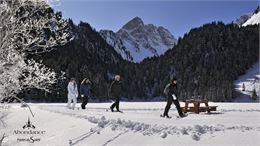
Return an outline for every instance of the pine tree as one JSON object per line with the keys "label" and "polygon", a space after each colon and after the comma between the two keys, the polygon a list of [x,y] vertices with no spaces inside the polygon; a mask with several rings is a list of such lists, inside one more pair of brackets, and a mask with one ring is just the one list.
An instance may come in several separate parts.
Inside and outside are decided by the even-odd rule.
{"label": "pine tree", "polygon": [[245,91],[245,84],[243,82],[242,87],[242,91]]}
{"label": "pine tree", "polygon": [[255,89],[254,87],[252,95],[252,99],[256,100],[258,97]]}

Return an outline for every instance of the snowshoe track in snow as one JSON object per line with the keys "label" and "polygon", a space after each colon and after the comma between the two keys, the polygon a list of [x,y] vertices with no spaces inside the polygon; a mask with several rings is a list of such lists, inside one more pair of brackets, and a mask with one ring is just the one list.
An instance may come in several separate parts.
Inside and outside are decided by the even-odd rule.
{"label": "snowshoe track in snow", "polygon": [[[213,135],[213,134],[217,132],[234,131],[238,131],[243,132],[255,130],[256,131],[260,131],[260,126],[246,126],[242,125],[226,126],[222,124],[212,125],[213,126],[207,125],[202,125],[198,124],[187,126],[173,126],[165,125],[151,124],[139,122],[135,122],[130,120],[126,120],[118,118],[119,119],[106,119],[104,115],[100,118],[94,117],[96,116],[91,116],[81,115],[75,111],[72,111],[74,113],[70,113],[71,111],[61,111],[42,107],[39,109],[55,113],[70,116],[77,118],[82,118],[87,120],[91,123],[96,124],[101,128],[100,130],[111,126],[111,130],[115,131],[116,130],[133,132],[137,132],[141,133],[145,136],[146,135],[159,135],[157,136],[163,135],[164,139],[167,135],[190,135],[191,138],[196,141],[199,141],[204,134],[208,133]],[[234,111],[245,112],[259,112],[259,110],[230,110],[224,111],[223,109],[223,112],[230,112]],[[122,133],[108,141],[108,143],[112,141],[116,138],[123,134],[125,132],[122,132]],[[94,133],[88,133],[87,132],[86,137],[88,137]],[[107,143],[103,144],[107,146]],[[83,137],[82,141],[83,139],[84,141],[84,135]],[[178,119],[182,119],[180,118],[175,118]],[[59,110],[63,110],[65,109],[61,109]],[[174,117],[173,120],[175,120]],[[96,108],[99,109],[101,108]]]}
{"label": "snowshoe track in snow", "polygon": [[114,137],[109,140],[104,144],[101,146],[106,146],[113,141],[122,135],[127,133],[129,131],[127,130],[124,131],[118,134]]}

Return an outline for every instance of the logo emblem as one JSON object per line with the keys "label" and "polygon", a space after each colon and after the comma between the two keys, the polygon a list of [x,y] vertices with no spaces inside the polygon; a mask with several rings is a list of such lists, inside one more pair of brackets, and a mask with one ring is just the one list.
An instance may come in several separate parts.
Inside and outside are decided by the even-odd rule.
{"label": "logo emblem", "polygon": [[27,128],[30,129],[35,129],[36,128],[31,122],[29,117],[28,116],[28,120],[27,123],[21,128],[25,129]]}

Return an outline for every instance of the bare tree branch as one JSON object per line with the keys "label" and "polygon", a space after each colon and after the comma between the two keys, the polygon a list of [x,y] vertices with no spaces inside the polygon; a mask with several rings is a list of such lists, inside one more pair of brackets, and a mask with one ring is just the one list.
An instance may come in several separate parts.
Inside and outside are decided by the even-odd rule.
{"label": "bare tree branch", "polygon": [[29,110],[33,118],[34,116],[34,115],[32,111],[30,106],[24,101],[21,99],[17,97],[12,97],[16,99],[21,103],[22,103],[23,108],[24,107],[28,107]]}
{"label": "bare tree branch", "polygon": [[8,137],[5,135],[5,132],[0,139],[0,146],[2,146],[4,138]]}

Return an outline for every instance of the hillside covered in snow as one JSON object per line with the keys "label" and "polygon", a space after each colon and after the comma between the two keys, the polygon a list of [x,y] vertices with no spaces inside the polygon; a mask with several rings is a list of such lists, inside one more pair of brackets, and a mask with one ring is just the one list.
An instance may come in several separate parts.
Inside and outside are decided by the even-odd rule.
{"label": "hillside covered in snow", "polygon": [[[252,67],[247,70],[245,74],[241,75],[238,79],[234,81],[236,91],[237,91],[240,93],[242,93],[233,101],[238,102],[259,102],[259,100],[256,101],[252,99],[253,90],[256,90],[256,93],[259,97],[260,95],[260,69],[259,58],[258,61],[256,63],[252,65]],[[260,6],[258,6],[256,10],[253,12],[242,16],[238,19],[234,23],[240,26],[245,27],[252,25],[255,25],[260,23]]]}
{"label": "hillside covered in snow", "polygon": [[241,76],[235,82],[234,80],[235,87],[236,85],[236,90],[240,92],[241,94],[235,100],[235,101],[244,102],[259,102],[252,99],[252,94],[254,89],[255,89],[258,96],[260,95],[260,66],[259,62],[255,64],[254,64],[245,74]]}

